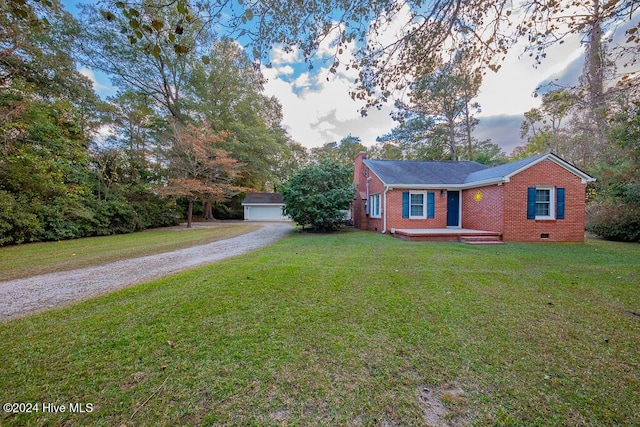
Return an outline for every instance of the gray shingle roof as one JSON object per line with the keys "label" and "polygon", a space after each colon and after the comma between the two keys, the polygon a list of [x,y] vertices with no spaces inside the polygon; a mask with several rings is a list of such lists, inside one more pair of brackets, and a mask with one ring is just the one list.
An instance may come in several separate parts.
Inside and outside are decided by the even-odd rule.
{"label": "gray shingle roof", "polygon": [[451,161],[447,162],[429,161],[394,161],[365,159],[364,163],[387,185],[430,186],[434,187],[452,185],[472,186],[476,184],[486,184],[503,180],[526,167],[546,158],[550,159],[586,180],[594,180],[589,175],[551,153],[546,153],[494,167],[489,167],[476,162],[465,161],[457,162]]}
{"label": "gray shingle roof", "polygon": [[242,202],[242,204],[283,204],[283,198],[282,194],[278,193],[257,193],[248,193]]}
{"label": "gray shingle roof", "polygon": [[434,161],[406,161],[372,160],[367,159],[363,161],[386,185],[441,185],[464,184],[467,177],[472,173],[484,170],[488,167],[477,162],[465,161],[446,161],[442,162]]}
{"label": "gray shingle roof", "polygon": [[468,184],[493,180],[503,178],[536,161],[548,155],[548,153],[544,153],[539,155],[516,161],[474,172],[468,175],[463,183]]}

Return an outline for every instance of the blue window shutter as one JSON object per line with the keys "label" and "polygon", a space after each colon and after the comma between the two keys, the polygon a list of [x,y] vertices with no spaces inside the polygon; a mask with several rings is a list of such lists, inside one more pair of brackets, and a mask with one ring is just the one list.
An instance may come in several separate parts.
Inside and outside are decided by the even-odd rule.
{"label": "blue window shutter", "polygon": [[556,219],[564,219],[565,217],[565,188],[556,188]]}
{"label": "blue window shutter", "polygon": [[409,192],[403,192],[402,195],[402,217],[405,218],[409,218]]}
{"label": "blue window shutter", "polygon": [[528,188],[527,197],[527,219],[535,219],[536,205],[536,188],[534,187],[530,187]]}
{"label": "blue window shutter", "polygon": [[435,193],[431,192],[430,191],[427,195],[427,217],[430,218],[434,218],[435,216]]}

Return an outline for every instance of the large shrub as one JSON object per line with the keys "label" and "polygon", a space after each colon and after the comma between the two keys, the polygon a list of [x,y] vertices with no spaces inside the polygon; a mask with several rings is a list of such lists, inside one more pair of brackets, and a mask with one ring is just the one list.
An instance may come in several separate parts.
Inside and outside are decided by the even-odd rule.
{"label": "large shrub", "polygon": [[354,188],[352,182],[353,171],[352,166],[342,165],[332,162],[323,162],[323,163],[306,167],[293,176],[282,188],[282,192],[285,205],[285,212],[298,224],[313,231],[326,232],[336,230],[345,218],[344,211],[348,209],[354,193]]}
{"label": "large shrub", "polygon": [[23,209],[20,201],[16,200],[16,196],[3,190],[0,190],[0,246],[11,244],[17,244],[39,240],[44,231],[42,224],[34,214]]}
{"label": "large shrub", "polygon": [[587,210],[587,230],[605,239],[630,242],[640,242],[640,207],[612,201],[603,201],[605,202],[594,203],[589,206]]}
{"label": "large shrub", "polygon": [[599,164],[594,168],[593,173],[597,178],[586,214],[586,220],[587,230],[596,234],[605,239],[632,242],[640,242],[640,150],[628,150],[625,157],[618,158],[615,162]]}

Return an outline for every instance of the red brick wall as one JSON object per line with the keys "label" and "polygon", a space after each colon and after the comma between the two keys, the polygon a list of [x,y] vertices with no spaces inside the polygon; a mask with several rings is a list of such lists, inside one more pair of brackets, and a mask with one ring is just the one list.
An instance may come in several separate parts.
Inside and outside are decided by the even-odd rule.
{"label": "red brick wall", "polygon": [[402,218],[402,193],[411,190],[401,189],[388,190],[387,197],[388,214],[387,219],[387,229],[388,233],[393,228],[406,229],[446,228],[447,201],[446,192],[441,196],[440,190],[426,189],[414,190],[417,191],[426,191],[435,193],[434,201],[435,203],[435,218],[418,219]]}
{"label": "red brick wall", "polygon": [[[376,219],[366,215],[365,203],[366,199],[361,198],[366,194],[367,188],[367,182],[366,167],[363,162],[366,157],[366,153],[361,152],[355,157],[354,170],[354,184],[356,187],[356,193],[353,200],[353,214],[354,226],[360,229],[376,231],[382,231],[383,227],[382,218]],[[377,193],[381,193],[381,212],[384,208],[383,201],[383,196],[384,188],[382,183],[376,175],[369,171],[369,195]]]}
{"label": "red brick wall", "polygon": [[[508,241],[538,242],[543,241],[584,241],[585,213],[585,191],[586,185],[581,183],[581,179],[550,160],[545,160],[519,173],[511,178],[510,182],[504,184],[504,217],[503,240]],[[536,186],[565,187],[565,219],[557,220],[537,220],[527,219],[527,188]],[[541,234],[548,234],[548,238],[542,238]]]}
{"label": "red brick wall", "polygon": [[357,190],[352,201],[352,218],[355,228],[362,228],[363,223],[366,219],[365,212],[364,200],[361,199],[360,192]]}
{"label": "red brick wall", "polygon": [[380,180],[373,172],[369,171],[369,175],[371,178],[369,182],[369,195],[376,194],[380,194],[381,214],[381,218],[372,218],[369,214],[366,224],[363,228],[368,230],[381,232],[384,228],[383,224],[384,208],[384,185]]}
{"label": "red brick wall", "polygon": [[502,232],[504,219],[503,213],[504,197],[503,186],[496,185],[465,190],[462,193],[462,228],[500,232]]}

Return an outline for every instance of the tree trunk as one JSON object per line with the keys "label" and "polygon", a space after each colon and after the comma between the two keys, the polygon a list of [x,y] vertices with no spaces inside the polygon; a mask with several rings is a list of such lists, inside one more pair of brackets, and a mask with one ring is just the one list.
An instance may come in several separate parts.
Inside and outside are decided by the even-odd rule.
{"label": "tree trunk", "polygon": [[451,158],[452,162],[457,160],[456,145],[456,138],[455,123],[453,118],[450,118],[449,121],[448,125],[449,129],[449,141],[451,154]]}
{"label": "tree trunk", "polygon": [[213,215],[213,208],[212,204],[210,200],[205,200],[203,204],[203,219],[206,221],[211,221],[215,220],[215,219]]}
{"label": "tree trunk", "polygon": [[193,200],[190,199],[189,202],[187,216],[187,228],[191,228],[192,226],[193,206]]}
{"label": "tree trunk", "polygon": [[473,161],[473,148],[471,130],[471,119],[469,109],[469,101],[467,98],[465,101],[465,121],[467,150],[468,150],[467,156],[469,161]]}
{"label": "tree trunk", "polygon": [[606,124],[606,108],[604,90],[604,73],[605,65],[602,24],[601,19],[602,7],[599,0],[593,0],[593,9],[589,24],[590,28],[588,34],[588,45],[586,53],[584,76],[586,83],[588,94],[588,107],[595,131],[596,146],[593,148],[597,151],[604,149],[605,144]]}

